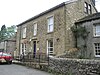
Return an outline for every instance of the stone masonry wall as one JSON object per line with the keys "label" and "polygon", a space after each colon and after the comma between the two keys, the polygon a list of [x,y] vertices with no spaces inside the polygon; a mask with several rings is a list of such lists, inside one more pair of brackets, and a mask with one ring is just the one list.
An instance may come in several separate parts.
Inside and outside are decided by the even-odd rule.
{"label": "stone masonry wall", "polygon": [[[27,35],[26,39],[29,41],[31,39],[32,39],[30,43],[27,43],[27,50],[29,50],[33,51],[33,42],[34,40],[39,42],[37,44],[37,50],[36,50],[38,53],[38,49],[41,50],[42,53],[47,53],[47,40],[51,39],[52,37],[54,44],[54,50],[55,48],[54,53],[54,55],[59,55],[59,54],[64,52],[65,48],[65,31],[64,27],[65,23],[64,14],[64,7],[60,7],[60,8],[46,14],[33,20],[23,25],[23,26],[26,25],[27,30],[26,33],[27,31],[26,35]],[[55,17],[54,18],[54,31],[52,33],[48,33],[47,30],[47,18],[51,16]],[[35,37],[33,34],[33,29],[34,25],[32,24],[37,23],[37,34]],[[56,40],[59,39],[58,41]]]}
{"label": "stone masonry wall", "polygon": [[50,58],[50,64],[49,62],[50,66],[49,69],[56,72],[60,73],[64,75],[100,75],[100,60],[96,60],[84,59],[75,59],[61,58]]}
{"label": "stone masonry wall", "polygon": [[80,0],[76,1],[72,3],[66,4],[66,11],[65,9],[66,15],[66,41],[65,39],[66,43],[66,50],[70,49],[71,48],[75,47],[75,39],[71,30],[71,28],[74,24],[75,22],[84,17],[88,15],[88,13],[87,15],[84,11],[84,2],[88,2],[86,3],[91,4],[91,9],[92,7],[91,11],[92,9],[92,13],[96,13],[96,12],[93,6],[92,5],[91,0]]}

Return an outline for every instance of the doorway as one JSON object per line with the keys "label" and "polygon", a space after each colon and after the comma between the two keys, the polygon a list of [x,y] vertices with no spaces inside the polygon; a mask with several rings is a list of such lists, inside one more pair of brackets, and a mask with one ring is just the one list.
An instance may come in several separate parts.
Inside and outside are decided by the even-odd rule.
{"label": "doorway", "polygon": [[37,45],[36,42],[37,41],[33,41],[33,56],[35,59],[36,53],[37,46],[35,45]]}

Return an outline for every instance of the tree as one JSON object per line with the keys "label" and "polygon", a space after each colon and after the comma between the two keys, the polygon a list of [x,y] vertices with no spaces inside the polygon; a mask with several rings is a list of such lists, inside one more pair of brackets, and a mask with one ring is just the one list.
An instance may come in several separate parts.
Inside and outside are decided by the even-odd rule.
{"label": "tree", "polygon": [[[80,58],[86,57],[87,53],[86,55],[87,47],[87,43],[88,35],[90,32],[85,28],[87,27],[80,25],[76,25],[78,26],[72,26],[71,29],[75,38],[76,41],[74,42],[76,42],[75,45],[76,47],[80,49],[81,50],[80,54],[81,52]],[[80,47],[77,47],[78,45],[77,40],[78,42],[78,38],[82,38],[80,39],[85,41],[82,43],[84,44],[80,45]]]}
{"label": "tree", "polygon": [[7,30],[6,32],[6,26],[4,25],[2,25],[0,33],[0,41],[2,41],[7,38],[6,37],[7,35],[6,34]]}
{"label": "tree", "polygon": [[16,30],[16,26],[14,25],[10,26],[12,27],[7,27],[7,37],[9,38],[15,36]]}
{"label": "tree", "polygon": [[16,26],[14,25],[10,26],[12,27],[7,27],[7,29],[5,25],[4,24],[1,28],[0,35],[0,42],[4,40],[15,36],[16,30]]}

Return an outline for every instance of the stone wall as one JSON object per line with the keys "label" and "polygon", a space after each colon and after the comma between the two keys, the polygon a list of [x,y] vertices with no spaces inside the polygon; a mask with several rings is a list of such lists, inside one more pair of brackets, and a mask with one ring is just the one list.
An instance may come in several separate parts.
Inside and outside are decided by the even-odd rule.
{"label": "stone wall", "polygon": [[100,60],[96,60],[84,59],[75,59],[61,58],[50,58],[50,62],[49,65],[50,65],[49,69],[53,71],[53,72],[60,73],[63,75],[100,75]]}

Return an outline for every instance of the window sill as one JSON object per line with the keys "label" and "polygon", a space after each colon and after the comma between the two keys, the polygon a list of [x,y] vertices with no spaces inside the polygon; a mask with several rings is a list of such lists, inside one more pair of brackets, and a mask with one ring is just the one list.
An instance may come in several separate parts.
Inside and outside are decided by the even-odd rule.
{"label": "window sill", "polygon": [[23,38],[21,39],[27,39],[25,38],[27,37]]}
{"label": "window sill", "polygon": [[96,58],[100,57],[100,55],[95,55]]}
{"label": "window sill", "polygon": [[38,35],[33,35],[33,37],[36,37]]}
{"label": "window sill", "polygon": [[100,36],[95,36],[92,38],[100,38]]}
{"label": "window sill", "polygon": [[50,32],[47,32],[47,34],[52,34],[54,31]]}

